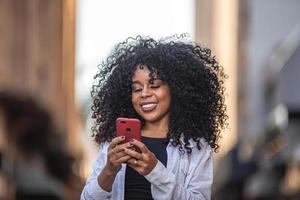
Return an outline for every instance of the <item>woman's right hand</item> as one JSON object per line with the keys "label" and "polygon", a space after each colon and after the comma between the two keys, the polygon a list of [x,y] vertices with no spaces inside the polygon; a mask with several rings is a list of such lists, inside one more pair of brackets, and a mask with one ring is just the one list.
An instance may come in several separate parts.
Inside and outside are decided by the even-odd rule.
{"label": "woman's right hand", "polygon": [[115,178],[118,172],[121,168],[121,164],[127,162],[127,161],[132,158],[124,152],[124,148],[129,148],[133,145],[128,142],[123,144],[119,144],[126,138],[123,136],[119,137],[114,138],[108,148],[107,153],[107,161],[105,166],[101,172],[98,177],[98,183],[100,187],[104,190],[109,192],[112,190],[112,186]]}
{"label": "woman's right hand", "polygon": [[128,142],[129,143],[119,144],[126,138],[123,136],[121,136],[119,137],[114,138],[108,148],[107,157],[107,162],[105,168],[107,170],[113,174],[116,174],[121,168],[121,164],[127,162],[131,157],[127,154],[123,150],[132,147],[133,145]]}

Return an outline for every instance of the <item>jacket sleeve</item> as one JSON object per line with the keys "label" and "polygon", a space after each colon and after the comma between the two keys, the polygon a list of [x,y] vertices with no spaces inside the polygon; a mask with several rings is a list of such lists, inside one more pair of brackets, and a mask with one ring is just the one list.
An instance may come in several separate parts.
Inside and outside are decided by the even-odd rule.
{"label": "jacket sleeve", "polygon": [[106,199],[111,199],[111,192],[104,191],[99,185],[97,179],[97,178],[104,166],[106,162],[107,156],[107,149],[108,145],[107,144],[103,144],[100,146],[100,150],[99,155],[97,159],[93,164],[93,170],[91,175],[89,176],[81,194],[81,200],[87,200]]}
{"label": "jacket sleeve", "polygon": [[213,176],[213,165],[211,149],[208,144],[203,142],[201,150],[194,148],[192,153],[190,157],[190,161],[187,172],[185,177],[185,181],[177,177],[177,175],[172,172],[165,167],[162,163],[158,162],[154,169],[149,174],[145,176],[147,180],[151,183],[152,191],[153,198],[157,200],[169,200],[173,199],[180,200],[204,200],[211,199],[211,191]]}

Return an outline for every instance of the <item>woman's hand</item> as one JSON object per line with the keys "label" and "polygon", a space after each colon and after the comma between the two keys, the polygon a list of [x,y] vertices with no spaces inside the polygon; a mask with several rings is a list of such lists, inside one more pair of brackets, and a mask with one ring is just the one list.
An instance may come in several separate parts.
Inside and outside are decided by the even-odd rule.
{"label": "woman's hand", "polygon": [[125,153],[123,149],[127,149],[133,146],[129,143],[119,144],[126,138],[123,136],[120,137],[114,138],[108,148],[107,153],[107,161],[105,166],[101,172],[98,177],[98,183],[100,187],[104,190],[109,192],[112,190],[112,186],[116,176],[118,172],[121,168],[121,164],[127,162],[131,157]]}
{"label": "woman's hand", "polygon": [[131,157],[124,152],[124,148],[125,149],[132,147],[133,146],[129,143],[119,144],[126,138],[123,136],[119,137],[114,138],[108,148],[107,153],[107,162],[105,168],[111,172],[112,174],[116,173],[120,170],[121,166],[121,164],[127,162]]}
{"label": "woman's hand", "polygon": [[132,158],[127,161],[127,164],[134,169],[140,174],[142,175],[146,175],[150,173],[156,165],[158,161],[157,160],[156,156],[141,142],[136,140],[134,140],[129,143],[137,147],[141,150],[141,153],[135,151],[129,148],[123,148],[124,153],[125,153]]}

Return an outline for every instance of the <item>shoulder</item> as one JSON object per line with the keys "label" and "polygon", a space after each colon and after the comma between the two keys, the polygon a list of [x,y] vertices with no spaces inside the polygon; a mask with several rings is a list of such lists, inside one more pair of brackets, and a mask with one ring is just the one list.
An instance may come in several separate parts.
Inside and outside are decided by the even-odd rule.
{"label": "shoulder", "polygon": [[189,140],[192,150],[192,151],[191,155],[193,156],[197,156],[197,158],[200,154],[202,158],[203,157],[211,157],[212,155],[212,149],[205,139],[203,138],[201,138],[200,141],[199,146],[200,144],[200,149],[198,149],[197,144],[198,143],[191,139]]}
{"label": "shoulder", "polygon": [[[204,138],[201,138],[200,141],[200,145],[201,149],[210,149],[210,146]],[[196,148],[197,146],[197,142],[196,142],[192,139],[190,139],[189,142],[191,146],[191,148]]]}
{"label": "shoulder", "polygon": [[[189,154],[185,151],[185,153],[181,155],[185,156],[192,157],[192,158],[197,157],[197,158],[205,156],[205,157],[209,157],[212,156],[212,149],[209,144],[208,144],[204,138],[201,138],[199,143],[200,147],[200,149],[198,148],[197,143],[197,142],[192,139],[190,139],[188,140],[189,144],[187,146],[192,150],[191,154]],[[171,144],[169,144],[170,148],[174,149],[172,150],[179,153],[178,147],[179,146],[175,147]],[[184,140],[182,136],[180,139],[182,146],[185,146],[186,142]],[[185,150],[187,149],[183,149]]]}
{"label": "shoulder", "polygon": [[201,170],[209,170],[206,172],[211,172],[211,171],[213,167],[213,160],[212,149],[209,144],[204,140],[206,139],[201,139],[200,142],[200,149],[197,148],[197,143],[193,141],[191,141],[191,144],[195,145],[194,146],[192,149],[191,155],[186,153],[189,161],[190,161],[190,167],[193,168]]}
{"label": "shoulder", "polygon": [[[197,142],[192,139],[189,139],[188,142],[189,144],[187,146],[191,148],[193,152],[194,150],[196,151],[210,151],[212,150],[210,146],[204,138],[201,138],[200,141],[199,146],[200,144],[200,150],[197,147]],[[186,145],[186,143],[183,138],[183,135],[180,139],[181,144],[184,146]]]}

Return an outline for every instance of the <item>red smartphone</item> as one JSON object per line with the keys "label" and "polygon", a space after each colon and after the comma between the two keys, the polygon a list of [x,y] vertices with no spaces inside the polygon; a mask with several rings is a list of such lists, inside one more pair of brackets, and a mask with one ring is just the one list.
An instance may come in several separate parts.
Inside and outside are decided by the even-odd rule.
{"label": "red smartphone", "polygon": [[[116,121],[116,130],[117,136],[125,136],[125,140],[121,143],[124,143],[128,142],[132,139],[134,139],[140,141],[141,141],[141,123],[139,119],[131,118],[117,118]],[[141,151],[136,147],[133,147],[133,149],[139,152]]]}

